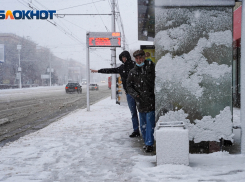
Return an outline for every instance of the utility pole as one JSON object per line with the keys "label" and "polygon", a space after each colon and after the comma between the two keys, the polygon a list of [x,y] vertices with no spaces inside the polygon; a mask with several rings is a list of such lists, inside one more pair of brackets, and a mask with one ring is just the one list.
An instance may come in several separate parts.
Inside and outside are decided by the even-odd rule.
{"label": "utility pole", "polygon": [[17,48],[19,56],[19,65],[18,69],[19,83],[19,88],[21,89],[22,88],[21,77],[21,70],[22,72],[20,65],[20,55],[21,45],[17,45]]}
{"label": "utility pole", "polygon": [[123,49],[125,52],[125,37],[124,30],[122,28],[123,32]]}
{"label": "utility pole", "polygon": [[87,77],[87,111],[90,111],[90,100],[89,96],[90,96],[89,90],[90,80],[90,68],[89,53],[89,32],[87,32],[86,35],[86,63],[87,73],[86,71]]}
{"label": "utility pole", "polygon": [[[124,28],[120,13],[119,7],[118,3],[116,7],[118,12],[118,16],[117,20],[120,21],[121,28],[122,38],[123,45],[122,46],[123,51],[125,51],[126,48],[125,47],[126,42],[125,37]],[[119,25],[119,22],[118,23]]]}
{"label": "utility pole", "polygon": [[[112,99],[116,99],[116,74],[112,74],[111,90],[111,97]],[[115,32],[115,0],[112,0],[111,4],[112,12],[111,20],[112,22],[111,27],[111,31],[114,32]],[[112,68],[115,68],[116,66],[116,48],[112,47],[114,48],[111,48],[111,62]]]}
{"label": "utility pole", "polygon": [[50,51],[49,58],[49,64],[50,62],[49,66],[50,78],[50,87],[51,85],[51,53]]}

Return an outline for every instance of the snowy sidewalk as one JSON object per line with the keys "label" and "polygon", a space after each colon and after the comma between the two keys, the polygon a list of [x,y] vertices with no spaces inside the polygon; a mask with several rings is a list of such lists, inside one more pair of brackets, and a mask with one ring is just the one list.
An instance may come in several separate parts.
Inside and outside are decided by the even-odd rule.
{"label": "snowy sidewalk", "polygon": [[87,113],[86,109],[76,111],[43,129],[23,137],[16,141],[6,145],[0,149],[0,181],[22,182],[29,181],[39,181],[48,182],[55,181],[66,182],[109,181],[130,181],[134,182],[141,181],[183,181],[187,182],[196,181],[244,181],[245,177],[245,155],[231,155],[226,152],[221,152],[210,154],[190,154],[190,166],[176,165],[168,165],[156,166],[156,156],[144,155],[141,149],[142,140],[138,139],[132,139],[128,137],[132,129],[130,118],[130,112],[127,107],[116,105],[114,100],[107,98],[91,106],[91,111]]}

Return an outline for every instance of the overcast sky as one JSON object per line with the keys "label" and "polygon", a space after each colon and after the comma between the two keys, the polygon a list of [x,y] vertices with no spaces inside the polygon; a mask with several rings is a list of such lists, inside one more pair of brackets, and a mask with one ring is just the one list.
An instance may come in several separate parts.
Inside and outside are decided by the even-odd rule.
{"label": "overcast sky", "polygon": [[[63,18],[58,18],[54,17],[54,20],[58,26],[55,26],[45,20],[35,20],[37,19],[29,20],[1,20],[0,23],[1,26],[0,33],[13,33],[19,36],[29,36],[29,38],[41,46],[47,47],[51,49],[55,55],[61,58],[66,59],[72,58],[86,65],[86,48],[85,50],[86,34],[87,31],[96,32],[106,32],[111,30],[111,16],[66,16]],[[111,13],[110,0],[0,0],[1,10],[31,10],[27,7],[29,2],[32,6],[42,10],[48,9],[49,10],[55,10],[59,13],[90,13],[95,14],[102,13]],[[152,42],[138,41],[137,14],[137,0],[116,0],[116,3],[118,3],[128,45],[130,50],[139,49],[141,45],[153,44]],[[106,67],[110,67],[110,61],[111,57],[109,48],[99,49],[93,50],[90,51],[90,64],[91,68],[97,69]],[[118,56],[122,49],[117,47],[117,63],[119,63]],[[119,31],[117,23],[116,25],[116,30]],[[74,38],[67,35],[71,33]],[[65,34],[63,30],[65,30],[68,34]]]}

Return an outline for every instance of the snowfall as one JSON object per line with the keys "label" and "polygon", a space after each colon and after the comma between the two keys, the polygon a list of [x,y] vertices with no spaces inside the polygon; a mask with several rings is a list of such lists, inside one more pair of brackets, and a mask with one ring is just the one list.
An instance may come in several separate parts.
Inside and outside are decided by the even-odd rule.
{"label": "snowfall", "polygon": [[[170,164],[160,165],[156,165],[156,155],[144,153],[142,148],[143,143],[141,138],[128,138],[132,131],[132,126],[130,112],[126,105],[117,105],[110,97],[91,105],[89,113],[86,109],[79,109],[38,131],[25,136],[0,148],[0,181],[17,182],[35,181],[36,182],[66,181],[70,182],[75,181],[131,181],[135,182],[140,181],[182,181],[186,182],[211,181],[224,182],[245,181],[245,155],[237,154],[230,154],[227,152],[218,152],[210,154],[189,154],[189,165],[176,165]],[[239,109],[235,109],[233,118],[239,123],[240,114]],[[235,138],[234,140],[239,140],[239,133]]]}

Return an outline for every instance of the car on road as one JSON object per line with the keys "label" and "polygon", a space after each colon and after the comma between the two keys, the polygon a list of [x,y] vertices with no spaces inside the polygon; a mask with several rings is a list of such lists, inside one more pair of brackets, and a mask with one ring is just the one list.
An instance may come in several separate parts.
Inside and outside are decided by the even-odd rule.
{"label": "car on road", "polygon": [[90,84],[89,89],[90,90],[97,90],[98,92],[99,88],[98,84]]}
{"label": "car on road", "polygon": [[82,86],[78,83],[68,83],[65,88],[66,93],[76,92],[80,94],[82,93]]}
{"label": "car on road", "polygon": [[86,79],[82,79],[82,85],[86,85],[87,84],[87,80]]}

